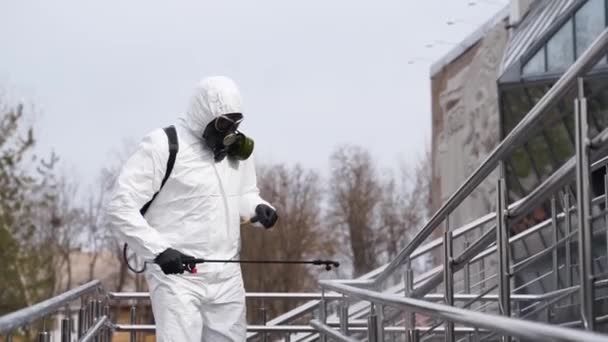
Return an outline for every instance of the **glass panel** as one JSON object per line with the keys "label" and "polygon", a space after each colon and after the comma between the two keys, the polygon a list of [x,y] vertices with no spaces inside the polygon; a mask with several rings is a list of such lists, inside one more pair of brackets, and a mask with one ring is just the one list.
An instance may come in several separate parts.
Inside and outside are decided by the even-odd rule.
{"label": "glass panel", "polygon": [[502,114],[505,115],[503,122],[505,127],[503,127],[505,136],[510,132],[530,109],[530,105],[527,100],[526,94],[524,93],[522,88],[515,89],[511,89],[503,93],[505,97],[504,100],[504,105],[505,109]]}
{"label": "glass panel", "polygon": [[522,186],[524,191],[528,193],[535,188],[538,184],[538,180],[535,173],[532,168],[532,163],[528,156],[528,155],[524,148],[521,146],[514,150],[512,155],[510,164],[512,165],[515,175]]}
{"label": "glass panel", "polygon": [[536,86],[531,86],[525,87],[531,102],[533,106],[537,104],[547,92],[550,88],[550,86],[548,85],[540,85]]}
{"label": "glass panel", "polygon": [[550,71],[560,71],[565,69],[574,62],[574,53],[572,25],[572,20],[569,20],[549,41],[546,46],[548,62],[547,69]]}
{"label": "glass panel", "polygon": [[551,152],[543,136],[542,137],[542,132],[538,132],[536,136],[529,140],[528,144],[531,156],[534,160],[536,166],[538,170],[541,174],[539,177],[541,181],[545,179],[552,173],[553,169]]}
{"label": "glass panel", "polygon": [[608,126],[608,82],[604,79],[600,79],[598,80],[587,81],[589,95],[588,96],[588,109],[590,116],[591,114],[598,126],[597,129],[602,130]]}
{"label": "glass panel", "polygon": [[567,131],[565,125],[560,121],[555,124],[547,128],[547,134],[549,137],[551,146],[560,165],[562,164],[574,155],[574,148],[571,142]]}
{"label": "glass panel", "polygon": [[510,203],[517,201],[525,196],[518,181],[515,177],[514,173],[511,167],[510,163],[506,163],[506,178],[508,193],[508,199]]}
{"label": "glass panel", "polygon": [[605,0],[589,0],[584,6],[579,9],[575,15],[576,31],[576,46],[577,56],[579,56],[590,46],[593,41],[601,32],[605,26]]}
{"label": "glass panel", "polygon": [[545,57],[544,53],[545,49],[544,47],[536,53],[526,64],[523,69],[523,74],[525,75],[536,74],[545,72]]}

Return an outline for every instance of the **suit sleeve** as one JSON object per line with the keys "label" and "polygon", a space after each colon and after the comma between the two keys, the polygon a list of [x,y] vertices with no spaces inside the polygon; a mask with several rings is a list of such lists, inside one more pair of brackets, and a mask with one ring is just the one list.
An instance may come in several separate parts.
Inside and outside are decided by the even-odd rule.
{"label": "suit sleeve", "polygon": [[[252,155],[248,160],[243,162],[242,168],[241,195],[239,205],[239,212],[241,217],[245,219],[251,219],[255,214],[255,208],[260,204],[265,204],[273,207],[259,195],[260,192],[257,183],[257,177],[255,169],[255,163]],[[259,226],[259,223],[255,224]]]}
{"label": "suit sleeve", "polygon": [[[160,154],[167,149],[165,159],[168,158],[167,138],[161,129],[153,132],[144,138],[133,155],[127,161],[123,167],[116,181],[114,190],[106,209],[107,218],[110,229],[120,239],[127,242],[140,257],[149,258],[154,257],[169,247],[163,240],[158,231],[150,225],[140,213],[140,209],[147,203],[160,188],[166,167],[166,159],[163,164]],[[160,147],[164,144],[165,148]]]}

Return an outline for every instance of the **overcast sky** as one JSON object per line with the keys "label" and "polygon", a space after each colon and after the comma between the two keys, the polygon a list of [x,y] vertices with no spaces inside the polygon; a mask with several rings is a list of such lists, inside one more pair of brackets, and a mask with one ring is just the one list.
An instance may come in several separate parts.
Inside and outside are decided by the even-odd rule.
{"label": "overcast sky", "polygon": [[63,167],[86,184],[92,184],[104,164],[110,162],[111,152],[120,149],[125,139],[137,140],[153,129],[171,124],[183,113],[194,86],[205,75],[226,75],[236,80],[243,94],[246,119],[241,129],[256,139],[257,161],[297,163],[326,172],[330,153],[338,144],[351,143],[366,146],[382,166],[389,167],[417,158],[431,139],[429,64],[453,48],[448,42],[458,42],[501,9],[507,0],[480,0],[472,7],[469,0],[386,0],[378,1],[332,0],[152,1],[148,0],[60,1],[5,0],[0,2],[0,87],[35,106],[39,119],[36,125],[39,139],[38,150],[44,153],[54,150],[62,159]]}

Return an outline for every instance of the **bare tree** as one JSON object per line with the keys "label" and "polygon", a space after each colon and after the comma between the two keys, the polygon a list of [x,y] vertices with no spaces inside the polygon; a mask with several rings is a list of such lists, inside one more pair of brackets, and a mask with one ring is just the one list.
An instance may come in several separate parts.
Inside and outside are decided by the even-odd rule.
{"label": "bare tree", "polygon": [[401,165],[399,177],[388,176],[383,180],[381,201],[380,220],[382,234],[377,244],[386,252],[389,260],[395,257],[400,250],[409,242],[409,237],[420,228],[428,216],[430,205],[430,182],[431,178],[429,153],[427,153],[413,165],[409,164]]}
{"label": "bare tree", "polygon": [[54,251],[57,256],[55,268],[59,276],[55,293],[66,291],[73,287],[73,268],[71,256],[75,250],[79,249],[82,245],[82,235],[80,234],[82,230],[82,210],[77,205],[78,187],[70,177],[63,175],[56,183],[53,187],[54,191],[52,204],[48,209],[45,215],[43,210],[40,214],[45,216],[40,224],[48,223],[48,239],[52,244]]}
{"label": "bare tree", "polygon": [[32,153],[34,142],[33,129],[24,120],[23,106],[19,105],[13,107],[0,103],[0,176],[0,258],[3,262],[3,270],[0,279],[0,315],[30,305],[52,295],[55,283],[55,273],[54,269],[55,259],[52,248],[46,248],[48,240],[43,226],[37,224],[33,215],[53,204],[52,191],[48,177],[53,171],[53,163],[46,164],[42,161],[37,161]]}
{"label": "bare tree", "polygon": [[376,240],[379,234],[377,220],[380,201],[382,197],[382,188],[371,157],[369,153],[361,147],[353,146],[344,146],[339,148],[330,156],[331,176],[329,187],[330,196],[329,211],[329,219],[344,231],[353,256],[354,276],[358,276],[375,268],[378,264]]}
{"label": "bare tree", "polygon": [[[299,166],[289,167],[282,165],[270,165],[259,170],[258,183],[262,196],[277,208],[279,219],[276,226],[270,230],[244,225],[241,230],[242,238],[242,257],[249,259],[297,260],[333,254],[335,243],[322,224],[321,220],[322,216],[321,212],[322,190],[320,178],[317,173]],[[318,269],[302,265],[243,265],[243,272],[245,284],[248,291],[274,291],[278,292],[299,291],[309,291],[315,289]],[[266,307],[273,314],[286,311],[296,305],[290,302],[274,302]],[[248,313],[251,320],[256,321],[256,315],[261,303],[252,303],[248,307]]]}

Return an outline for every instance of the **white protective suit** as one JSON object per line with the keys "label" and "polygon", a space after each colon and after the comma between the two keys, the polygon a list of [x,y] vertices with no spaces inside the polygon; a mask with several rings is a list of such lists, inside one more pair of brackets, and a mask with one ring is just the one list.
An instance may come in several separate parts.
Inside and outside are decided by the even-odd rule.
{"label": "white protective suit", "polygon": [[[226,77],[215,77],[202,80],[192,99],[187,113],[177,124],[179,151],[170,177],[148,210],[144,220],[139,211],[159,189],[166,170],[169,153],[167,136],[161,128],[147,135],[121,171],[114,193],[107,208],[110,227],[143,259],[152,259],[169,247],[191,256],[209,259],[235,259],[239,257],[240,245],[240,220],[252,218],[259,203],[269,204],[260,198],[252,156],[247,161],[235,162],[227,159],[215,164],[212,152],[203,144],[202,135],[206,125],[219,115],[238,112],[242,113],[240,94],[235,84]],[[219,342],[224,341],[246,341],[246,331],[244,291],[240,264],[200,264],[197,274],[165,275],[157,264],[148,264],[145,276],[149,286],[156,325],[157,341],[163,342],[172,341],[180,342],[197,341]]]}

